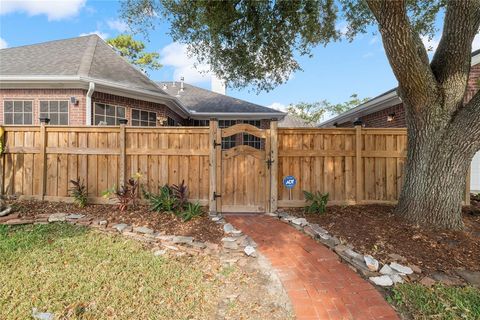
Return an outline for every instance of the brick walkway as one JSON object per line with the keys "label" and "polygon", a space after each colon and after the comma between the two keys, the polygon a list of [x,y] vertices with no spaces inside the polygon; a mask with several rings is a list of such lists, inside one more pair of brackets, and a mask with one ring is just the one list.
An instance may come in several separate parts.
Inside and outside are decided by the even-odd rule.
{"label": "brick walkway", "polygon": [[229,215],[226,219],[254,239],[258,245],[259,251],[269,259],[273,267],[279,276],[291,300],[297,319],[399,319],[396,313],[373,286],[363,279],[346,265],[340,262],[338,256],[327,248],[285,223],[267,216]]}

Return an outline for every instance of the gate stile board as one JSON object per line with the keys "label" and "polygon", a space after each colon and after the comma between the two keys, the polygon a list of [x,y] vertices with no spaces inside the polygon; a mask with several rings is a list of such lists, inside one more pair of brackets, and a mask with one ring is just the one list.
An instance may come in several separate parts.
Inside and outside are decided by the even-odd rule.
{"label": "gate stile board", "polygon": [[[366,129],[361,127],[328,129],[312,128],[277,128],[277,121],[272,121],[269,129],[260,129],[244,124],[222,129],[218,128],[218,121],[212,120],[209,127],[135,127],[47,126],[5,126],[4,144],[6,148],[0,158],[0,186],[2,194],[21,195],[26,198],[71,201],[69,196],[70,180],[80,177],[88,188],[90,201],[94,203],[105,203],[101,193],[108,188],[121,185],[125,180],[137,173],[141,174],[141,183],[152,192],[157,192],[159,187],[165,184],[179,184],[183,179],[188,187],[191,200],[209,206],[211,211],[274,211],[278,207],[299,207],[305,204],[302,190],[328,192],[330,196],[329,204],[339,204],[396,203],[402,186],[407,143],[406,129]],[[262,138],[264,151],[247,146],[238,146],[224,151],[213,143],[221,143],[221,138],[245,132]],[[282,178],[289,175],[295,176],[298,181],[290,200],[288,190],[282,185]],[[214,193],[221,196],[214,200]],[[265,162],[271,159],[271,167]]]}

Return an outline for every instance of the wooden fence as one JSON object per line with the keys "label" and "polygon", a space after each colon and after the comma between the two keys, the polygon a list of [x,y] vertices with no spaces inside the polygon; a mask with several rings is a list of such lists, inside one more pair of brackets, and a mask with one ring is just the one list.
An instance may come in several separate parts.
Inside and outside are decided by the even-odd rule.
{"label": "wooden fence", "polygon": [[[191,199],[212,207],[214,191],[219,182],[210,167],[218,168],[214,143],[216,121],[211,121],[211,127],[180,127],[136,128],[123,125],[115,127],[25,126],[5,126],[4,151],[0,158],[0,193],[5,194],[15,194],[33,198],[70,201],[69,192],[70,180],[80,177],[87,187],[91,203],[106,202],[102,197],[103,191],[114,186],[122,185],[125,180],[137,173],[141,173],[141,182],[149,191],[156,191],[163,184],[179,184],[183,179],[188,186]],[[305,206],[302,190],[328,192],[330,196],[330,204],[377,203],[393,203],[397,201],[402,184],[407,138],[405,129],[365,129],[360,127],[344,129],[328,129],[310,128],[278,129],[274,121],[267,135],[271,141],[271,152],[269,160],[273,160],[268,181],[270,201],[265,208]],[[282,178],[290,174],[297,178],[299,184],[290,192],[282,185]]]}

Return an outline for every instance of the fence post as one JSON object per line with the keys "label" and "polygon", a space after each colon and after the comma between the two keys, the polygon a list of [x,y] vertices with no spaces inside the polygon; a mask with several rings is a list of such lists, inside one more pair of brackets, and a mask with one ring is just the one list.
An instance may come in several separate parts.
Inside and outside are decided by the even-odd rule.
{"label": "fence post", "polygon": [[41,200],[43,201],[45,197],[46,191],[46,187],[47,181],[46,176],[47,172],[46,157],[47,137],[46,126],[49,123],[50,119],[48,118],[40,118],[40,149],[41,167],[42,167],[40,179],[41,179]]}
{"label": "fence post", "polygon": [[271,151],[270,152],[271,167],[270,186],[270,212],[276,212],[278,207],[278,156],[278,120],[272,120],[270,124],[270,140],[271,138],[270,147]]}
{"label": "fence post", "polygon": [[470,189],[471,171],[471,165],[470,165],[468,170],[466,180],[465,197],[464,204],[465,206],[469,206],[470,204]]}
{"label": "fence post", "polygon": [[120,148],[120,155],[119,164],[120,170],[119,175],[120,173],[119,180],[120,186],[125,186],[126,176],[126,125],[128,121],[127,119],[121,119],[119,120],[120,124],[120,132],[119,136]]}
{"label": "fence post", "polygon": [[217,213],[216,198],[215,200],[217,173],[216,175],[217,167],[216,150],[215,146],[217,133],[218,121],[215,119],[210,119],[209,124],[209,184],[209,212],[213,213]]}
{"label": "fence post", "polygon": [[361,184],[362,178],[361,176],[363,172],[362,171],[362,131],[361,133],[362,126],[358,124],[355,125],[356,141],[355,147],[356,163],[355,185],[356,195],[356,204],[360,203],[362,199],[361,188]]}

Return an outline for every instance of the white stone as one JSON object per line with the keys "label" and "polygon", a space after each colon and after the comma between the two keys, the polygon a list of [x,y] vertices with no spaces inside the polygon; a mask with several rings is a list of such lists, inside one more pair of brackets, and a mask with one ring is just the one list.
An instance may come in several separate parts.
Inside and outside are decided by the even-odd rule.
{"label": "white stone", "polygon": [[48,222],[62,222],[66,220],[66,214],[64,213],[55,213],[51,215],[50,215],[48,219]]}
{"label": "white stone", "polygon": [[155,257],[156,256],[161,256],[165,254],[166,252],[166,250],[157,250],[153,253]]}
{"label": "white stone", "polygon": [[413,272],[414,271],[410,268],[402,265],[395,262],[391,262],[393,263],[390,263],[390,267],[395,270],[402,274],[412,274]]}
{"label": "white stone", "polygon": [[80,219],[86,216],[82,214],[70,214],[68,215],[64,218],[69,219]]}
{"label": "white stone", "polygon": [[122,223],[118,224],[116,224],[111,228],[118,230],[116,231],[121,232],[125,230],[128,226],[128,224]]}
{"label": "white stone", "polygon": [[37,308],[33,308],[32,311],[32,316],[34,319],[41,320],[54,320],[55,317],[53,313],[42,312],[38,312]]}
{"label": "white stone", "polygon": [[3,216],[5,216],[11,213],[12,209],[12,207],[7,207],[7,208],[0,212],[0,217]]}
{"label": "white stone", "polygon": [[235,242],[237,239],[238,238],[230,237],[225,237],[220,240],[223,242]]}
{"label": "white stone", "polygon": [[393,284],[393,280],[387,275],[381,275],[383,276],[373,277],[369,277],[369,280],[373,282],[375,284],[379,286],[383,286],[385,287],[392,286]]}
{"label": "white stone", "polygon": [[228,223],[224,225],[223,228],[225,233],[229,233],[233,231],[234,230],[236,229],[229,223]]}
{"label": "white stone", "polygon": [[308,223],[306,219],[304,218],[295,218],[297,219],[293,219],[291,222],[296,225],[303,226],[307,225]]}
{"label": "white stone", "polygon": [[192,238],[194,237],[182,236],[175,236],[172,240],[173,243],[176,244],[192,244],[194,239]]}
{"label": "white stone", "polygon": [[246,246],[244,249],[244,251],[247,256],[251,256],[255,254],[256,251],[254,247],[250,246]]}
{"label": "white stone", "polygon": [[222,217],[218,216],[216,216],[210,219],[215,222],[216,222],[222,219]]}
{"label": "white stone", "polygon": [[379,268],[379,262],[374,258],[370,255],[365,255],[364,258],[365,263],[370,271],[377,271]]}
{"label": "white stone", "polygon": [[132,229],[134,230],[133,231],[138,233],[149,234],[153,234],[154,231],[152,229],[145,227],[136,227]]}
{"label": "white stone", "polygon": [[401,283],[405,282],[404,281],[402,277],[398,274],[392,274],[388,276],[392,279],[392,280],[394,284]]}
{"label": "white stone", "polygon": [[380,270],[379,272],[383,275],[390,275],[395,273],[391,267],[389,265],[385,264]]}

